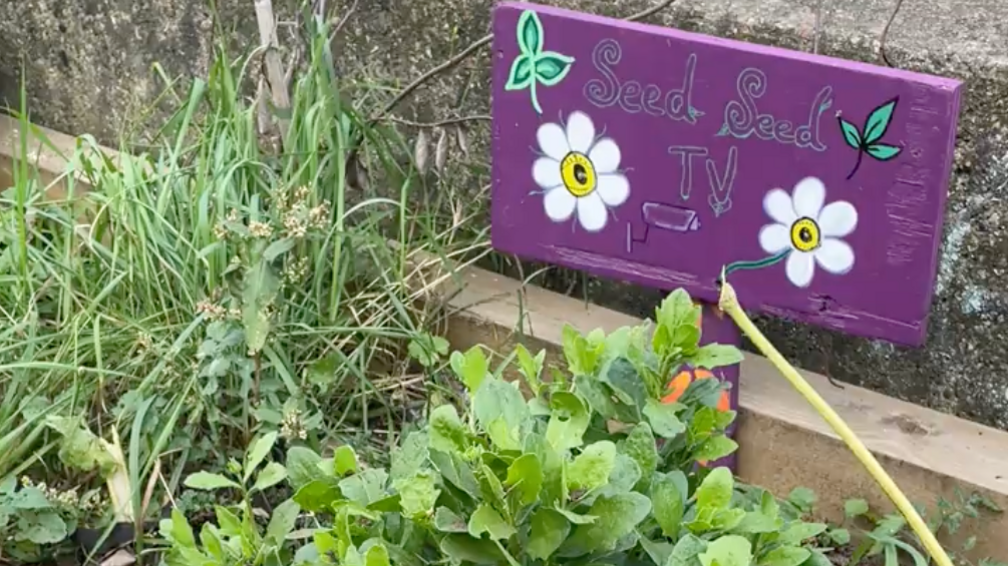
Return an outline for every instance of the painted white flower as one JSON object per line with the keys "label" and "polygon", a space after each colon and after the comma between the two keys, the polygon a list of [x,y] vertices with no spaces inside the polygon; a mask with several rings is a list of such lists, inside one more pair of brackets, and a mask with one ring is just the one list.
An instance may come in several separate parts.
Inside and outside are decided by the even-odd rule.
{"label": "painted white flower", "polygon": [[543,157],[536,159],[532,169],[533,180],[545,191],[544,206],[547,216],[555,222],[565,222],[576,212],[580,225],[589,232],[597,232],[605,227],[608,217],[608,209],[623,204],[629,196],[629,181],[619,170],[621,155],[619,147],[612,139],[605,137],[597,140],[594,124],[586,114],[576,111],[569,116],[566,130],[557,123],[546,123],[538,128],[537,137]]}
{"label": "painted white flower", "polygon": [[855,256],[851,247],[840,238],[849,235],[856,228],[858,215],[854,205],[844,201],[837,201],[824,206],[826,190],[822,182],[813,176],[798,181],[791,195],[781,189],[773,189],[765,197],[763,203],[765,211],[776,223],[764,226],[759,233],[759,240],[764,251],[773,254],[787,254],[786,273],[789,280],[798,287],[807,287],[812,281],[816,264],[832,274],[844,274],[853,267]]}

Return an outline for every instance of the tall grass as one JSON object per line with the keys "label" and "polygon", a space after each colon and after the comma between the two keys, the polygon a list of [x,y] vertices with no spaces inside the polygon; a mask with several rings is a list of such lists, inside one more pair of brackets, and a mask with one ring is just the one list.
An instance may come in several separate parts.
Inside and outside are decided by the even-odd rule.
{"label": "tall grass", "polygon": [[[377,416],[390,433],[403,409],[381,389],[404,368],[405,342],[431,330],[439,316],[432,303],[420,300],[460,261],[487,247],[460,218],[443,217],[444,205],[415,210],[409,194],[426,181],[416,174],[403,139],[393,130],[369,124],[367,116],[383,103],[382,94],[359,85],[346,86],[335,76],[325,28],[313,29],[306,66],[292,81],[288,132],[275,152],[257,129],[257,107],[244,95],[255,56],[232,58],[221,46],[207,79],[194,81],[184,93],[171,84],[164,97],[178,106],[146,153],[131,155],[126,141],[118,154],[106,152],[89,136],[80,136],[61,179],[68,191],[66,200],[49,200],[30,169],[25,146],[14,188],[3,195],[0,268],[0,478],[15,469],[28,452],[52,440],[43,432],[44,411],[22,411],[28,401],[58,413],[79,415],[100,436],[112,427],[128,433],[131,467],[149,471],[162,451],[173,453],[175,482],[189,461],[226,458],[228,446],[241,447],[259,427],[278,428],[293,439],[316,444],[355,431],[368,433]],[[374,190],[353,189],[344,174],[357,132],[364,133],[360,154]],[[439,199],[465,199],[442,185]],[[22,133],[31,128],[22,109]]]}

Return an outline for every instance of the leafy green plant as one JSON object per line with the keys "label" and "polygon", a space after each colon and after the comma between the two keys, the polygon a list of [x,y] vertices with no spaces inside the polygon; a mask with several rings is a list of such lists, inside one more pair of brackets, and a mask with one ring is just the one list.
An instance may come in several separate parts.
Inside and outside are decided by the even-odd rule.
{"label": "leafy green plant", "polygon": [[869,114],[865,122],[863,130],[839,116],[838,121],[844,138],[847,144],[858,152],[856,163],[846,179],[852,178],[861,165],[863,155],[867,154],[878,161],[888,161],[898,156],[901,151],[901,147],[880,143],[879,141],[885,134],[892,120],[899,98],[895,97],[874,108]]}
{"label": "leafy green plant", "polygon": [[[901,553],[909,556],[916,565],[925,565],[928,561],[919,540],[907,527],[905,519],[897,513],[877,515],[864,499],[850,499],[845,502],[845,514],[848,521],[857,526],[863,537],[851,557],[850,566],[856,566],[873,557],[883,556],[885,566],[898,566]],[[966,520],[980,521],[985,513],[1003,513],[1002,509],[988,498],[978,493],[965,494],[957,487],[955,501],[940,498],[931,513],[920,505],[918,509],[931,531],[937,535],[943,531],[950,535],[958,532]],[[973,562],[963,555],[973,549],[977,541],[976,535],[965,538],[959,552],[949,552],[950,556],[958,565],[973,566]],[[981,560],[976,564],[986,566],[1003,566],[1003,564],[988,558]]]}
{"label": "leafy green plant", "polygon": [[521,53],[514,59],[510,68],[507,81],[504,88],[508,91],[529,89],[533,106],[537,113],[542,114],[536,91],[537,85],[552,86],[558,84],[565,78],[574,62],[575,58],[555,52],[544,50],[544,32],[542,23],[534,10],[526,10],[520,15],[517,26],[517,42]]}
{"label": "leafy green plant", "polygon": [[[723,385],[716,380],[696,380],[674,405],[654,402],[661,393],[660,375],[688,362],[710,367],[738,361],[739,353],[726,345],[699,346],[698,311],[684,292],[676,291],[659,307],[650,340],[644,340],[648,327],[620,330],[607,336],[598,330],[584,337],[569,328],[564,334],[569,373],[558,370],[545,380],[545,353],[532,354],[522,346],[493,372],[481,347],[452,353],[449,364],[470,395],[464,412],[447,403],[432,408],[425,428],[411,433],[392,451],[390,469],[363,467],[349,447],[340,447],[329,460],[303,447],[292,448],[286,460],[294,500],[303,510],[332,518],[332,526],[313,529],[312,542],[298,552],[305,564],[351,563],[390,560],[399,564],[448,561],[481,564],[604,564],[614,560],[649,561],[661,566],[694,564],[792,566],[826,559],[806,544],[828,528],[789,515],[769,492],[736,485],[728,468],[698,468],[697,460],[715,460],[735,450],[735,444],[723,436],[735,413],[715,410]],[[511,369],[522,375],[521,382],[504,381]]]}
{"label": "leafy green plant", "polygon": [[214,506],[216,524],[207,521],[201,529],[198,543],[192,528],[184,514],[175,507],[170,518],[162,519],[159,530],[169,544],[163,562],[168,566],[185,566],[288,565],[293,559],[292,549],[286,540],[294,529],[301,510],[297,503],[288,499],[273,509],[265,529],[261,528],[256,521],[250,497],[273,487],[287,478],[287,469],[279,462],[265,462],[279,436],[275,433],[268,433],[255,441],[249,448],[242,463],[233,460],[227,464],[227,473],[196,472],[185,479],[184,484],[193,489],[212,491],[226,489],[233,490],[241,495],[242,502],[237,512],[221,505]]}

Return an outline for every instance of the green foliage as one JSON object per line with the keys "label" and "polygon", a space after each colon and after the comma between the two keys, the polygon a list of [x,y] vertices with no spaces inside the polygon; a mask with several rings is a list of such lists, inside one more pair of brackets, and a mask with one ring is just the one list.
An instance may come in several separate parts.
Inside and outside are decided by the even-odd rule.
{"label": "green foliage", "polygon": [[841,132],[847,145],[858,152],[857,160],[847,179],[852,177],[860,166],[863,154],[866,154],[879,161],[887,161],[893,159],[899,155],[903,148],[878,142],[885,134],[891,124],[898,101],[898,96],[878,106],[870,112],[865,122],[863,130],[859,130],[857,126],[839,116],[837,117]]}

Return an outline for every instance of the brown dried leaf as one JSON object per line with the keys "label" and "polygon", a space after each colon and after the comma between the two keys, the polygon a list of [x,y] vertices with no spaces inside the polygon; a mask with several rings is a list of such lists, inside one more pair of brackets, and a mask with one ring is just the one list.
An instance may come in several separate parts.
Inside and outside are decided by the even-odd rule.
{"label": "brown dried leaf", "polygon": [[418,134],[415,145],[414,161],[418,171],[421,175],[425,173],[427,168],[429,153],[429,142],[426,130],[421,129]]}
{"label": "brown dried leaf", "polygon": [[441,128],[435,152],[435,167],[438,173],[443,172],[447,160],[448,140],[447,129]]}
{"label": "brown dried leaf", "polygon": [[459,147],[465,157],[469,159],[469,146],[468,142],[467,137],[464,130],[461,126],[457,126],[456,130],[457,134],[457,139]]}

